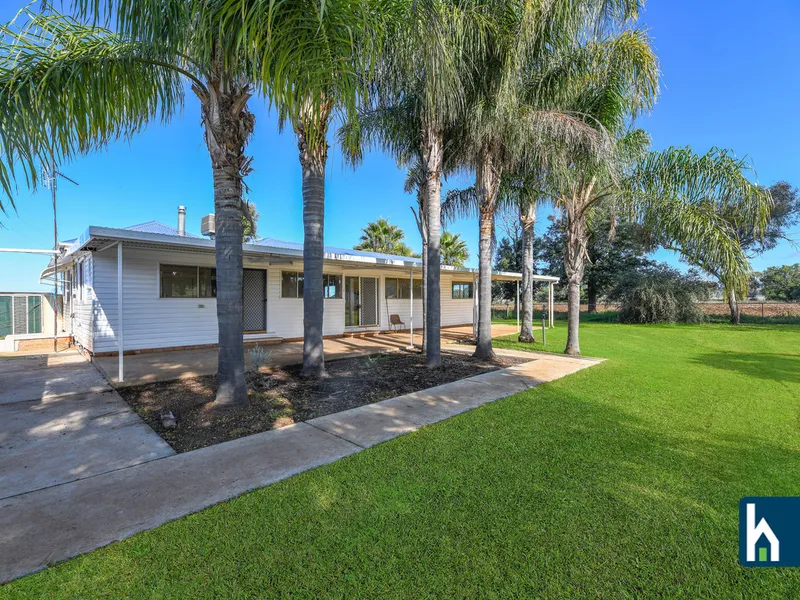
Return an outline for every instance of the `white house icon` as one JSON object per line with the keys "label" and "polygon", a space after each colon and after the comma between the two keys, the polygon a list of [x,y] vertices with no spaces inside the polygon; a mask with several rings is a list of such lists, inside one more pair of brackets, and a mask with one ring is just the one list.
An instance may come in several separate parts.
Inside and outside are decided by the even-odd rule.
{"label": "white house icon", "polygon": [[756,560],[756,545],[761,537],[765,536],[770,544],[770,562],[776,562],[780,560],[779,555],[780,544],[777,537],[765,519],[763,517],[756,527],[755,520],[755,504],[749,502],[746,506],[746,526],[747,530],[746,535],[746,560],[749,562]]}

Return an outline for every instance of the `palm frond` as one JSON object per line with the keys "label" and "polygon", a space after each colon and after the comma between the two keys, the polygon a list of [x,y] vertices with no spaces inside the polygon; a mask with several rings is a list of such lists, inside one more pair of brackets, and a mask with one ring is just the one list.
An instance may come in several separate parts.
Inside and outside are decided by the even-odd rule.
{"label": "palm frond", "polygon": [[750,268],[734,227],[725,215],[735,215],[738,225],[747,224],[756,234],[763,232],[773,203],[769,191],[746,178],[752,167],[746,160],[736,158],[730,151],[714,148],[702,155],[695,154],[690,148],[684,147],[649,153],[634,169],[627,183],[628,202],[634,203],[640,220],[663,236],[663,244],[678,248],[689,262],[712,272],[720,272],[726,286],[741,294],[746,287]]}
{"label": "palm frond", "polygon": [[38,184],[37,170],[41,164],[53,160],[59,163],[104,146],[113,140],[132,136],[152,121],[167,121],[181,108],[184,96],[183,77],[194,78],[190,66],[154,45],[131,41],[106,29],[81,24],[71,17],[54,12],[42,15],[25,10],[11,23],[0,27],[0,114],[4,115],[3,126],[0,130],[0,184],[10,199],[21,176],[32,189]]}
{"label": "palm frond", "polygon": [[474,185],[464,189],[452,189],[447,192],[446,199],[442,202],[441,207],[442,220],[445,226],[460,218],[477,218],[479,211],[479,199]]}

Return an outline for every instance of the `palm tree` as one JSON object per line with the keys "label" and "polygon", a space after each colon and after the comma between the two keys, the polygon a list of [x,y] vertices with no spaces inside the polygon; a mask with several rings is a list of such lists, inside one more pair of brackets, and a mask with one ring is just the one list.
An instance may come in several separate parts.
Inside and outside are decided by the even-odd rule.
{"label": "palm tree", "polygon": [[[233,25],[222,32],[212,11],[202,3],[173,0],[162,11],[149,12],[144,3],[120,2],[116,8],[117,33],[98,26],[86,26],[51,9],[40,15],[25,9],[14,22],[4,27],[0,53],[0,106],[4,119],[0,141],[3,159],[0,165],[0,181],[10,197],[19,169],[33,188],[37,185],[37,168],[40,163],[61,162],[103,147],[116,138],[129,138],[153,121],[169,121],[183,103],[186,82],[200,100],[202,125],[212,167],[216,221],[217,311],[219,326],[219,353],[217,405],[239,405],[247,403],[244,375],[242,304],[242,230],[243,182],[251,167],[245,148],[254,128],[254,119],[247,106],[253,91],[245,72],[260,70],[247,59],[224,59],[226,48],[238,33]],[[76,2],[75,13],[84,16],[93,11],[93,1]]]}
{"label": "palm tree", "polygon": [[465,262],[469,259],[469,253],[466,242],[460,238],[460,234],[453,234],[447,231],[443,231],[441,238],[441,259],[443,265],[458,267],[463,267]]}
{"label": "palm tree", "polygon": [[[468,0],[417,0],[400,4],[400,10],[392,15],[369,94],[364,96],[363,118],[358,126],[347,131],[346,136],[376,144],[387,150],[403,165],[416,161],[419,166],[419,193],[424,195],[425,223],[427,230],[427,258],[425,326],[426,336],[426,366],[433,368],[441,366],[440,339],[441,307],[440,277],[441,189],[450,124],[463,115],[468,84],[465,74],[471,72],[473,60],[484,44],[487,20],[483,7]],[[355,162],[361,159],[360,151],[350,157]]]}
{"label": "palm tree", "polygon": [[[303,377],[321,377],[325,375],[323,339],[323,280],[325,173],[328,154],[327,134],[333,117],[338,115],[342,121],[356,122],[357,99],[371,76],[371,59],[380,44],[386,21],[393,18],[402,3],[383,0],[302,0],[276,3],[272,0],[231,0],[219,3],[226,23],[243,23],[232,57],[241,54],[253,57],[252,64],[261,68],[250,75],[262,83],[264,93],[270,96],[279,109],[281,126],[290,123],[297,137],[302,177],[304,238],[303,255],[305,282],[303,299],[304,312]],[[353,143],[355,136],[341,138],[345,145]],[[353,154],[358,148],[347,147]]]}
{"label": "palm tree", "polygon": [[537,207],[543,204],[545,199],[541,189],[541,183],[534,175],[520,176],[510,172],[501,183],[500,199],[498,203],[498,209],[511,210],[517,212],[522,236],[522,265],[521,298],[521,329],[517,340],[523,343],[534,343],[533,326],[532,322],[533,316],[534,235],[534,229]]}
{"label": "palm tree", "polygon": [[[637,30],[625,30],[598,40],[594,40],[578,55],[580,68],[572,83],[574,90],[565,107],[580,114],[611,143],[608,152],[598,153],[563,145],[555,147],[543,161],[547,166],[542,172],[549,181],[549,193],[555,204],[565,215],[567,231],[564,258],[568,289],[568,340],[566,350],[568,354],[579,354],[578,331],[579,323],[580,283],[583,277],[588,236],[587,222],[590,208],[609,193],[603,187],[618,182],[620,170],[634,163],[645,143],[646,135],[641,130],[626,131],[627,121],[653,106],[658,92],[658,63],[646,35]],[[605,192],[597,194],[602,187]]]}
{"label": "palm tree", "polygon": [[770,191],[751,182],[746,175],[753,172],[752,165],[728,151],[714,148],[704,155],[697,155],[688,147],[649,153],[640,163],[629,179],[630,196],[638,202],[638,216],[649,230],[656,232],[658,244],[678,252],[686,261],[711,273],[722,283],[731,311],[732,323],[738,324],[738,298],[745,296],[752,272],[746,250],[742,245],[739,232],[747,231],[756,239],[764,233],[774,203]]}
{"label": "palm tree", "polygon": [[555,204],[566,216],[565,268],[568,282],[568,340],[565,350],[566,354],[579,354],[580,282],[583,276],[589,234],[588,223],[594,210],[607,206],[633,214],[648,230],[653,231],[659,244],[678,250],[691,264],[720,265],[726,289],[745,290],[750,271],[745,254],[721,213],[732,209],[756,229],[764,228],[771,200],[764,190],[748,180],[745,175],[750,166],[725,151],[714,149],[704,155],[697,155],[688,148],[671,148],[657,152],[645,152],[650,139],[642,130],[629,130],[617,140],[617,159],[604,164],[587,164],[577,160],[562,175],[553,189]]}
{"label": "palm tree", "polygon": [[578,112],[613,141],[610,152],[599,154],[576,151],[565,146],[555,147],[546,159],[547,168],[542,171],[547,181],[548,193],[565,216],[566,234],[564,258],[568,287],[568,337],[565,353],[580,354],[579,335],[580,284],[583,277],[589,233],[588,222],[594,209],[605,205],[630,211],[657,233],[662,242],[681,248],[690,261],[721,264],[726,274],[726,286],[746,286],[747,263],[738,242],[728,226],[712,209],[733,207],[756,228],[764,227],[770,199],[744,177],[745,164],[723,151],[716,150],[699,157],[688,149],[668,149],[662,152],[647,152],[650,137],[641,130],[628,128],[630,120],[653,106],[657,92],[658,73],[657,62],[646,37],[641,32],[629,31],[603,41],[589,58],[584,76],[577,78],[577,91],[568,107]]}
{"label": "palm tree", "polygon": [[361,242],[354,247],[354,249],[381,253],[400,256],[411,256],[414,252],[402,241],[406,235],[398,226],[392,225],[385,218],[380,218],[375,222],[370,222],[366,227],[362,229]]}
{"label": "palm tree", "polygon": [[474,192],[479,220],[479,266],[478,323],[475,356],[485,358],[494,356],[491,337],[491,269],[495,211],[504,171],[538,163],[553,143],[591,154],[604,151],[603,136],[580,115],[567,110],[566,99],[575,93],[575,70],[580,74],[583,62],[576,59],[595,51],[592,41],[594,31],[615,30],[619,25],[638,16],[639,0],[585,0],[581,2],[546,1],[534,2],[520,0],[516,2],[499,1],[497,5],[489,3],[493,26],[491,38],[475,67],[476,75],[460,130],[459,143],[464,162],[475,174]]}

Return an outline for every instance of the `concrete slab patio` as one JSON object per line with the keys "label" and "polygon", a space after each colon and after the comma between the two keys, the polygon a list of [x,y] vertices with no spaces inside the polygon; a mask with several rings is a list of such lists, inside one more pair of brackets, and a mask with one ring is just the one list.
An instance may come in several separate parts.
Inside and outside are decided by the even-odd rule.
{"label": "concrete slab patio", "polygon": [[7,498],[97,475],[174,454],[173,449],[148,427],[109,385],[96,368],[77,353],[17,358],[0,358],[0,498]]}
{"label": "concrete slab patio", "polygon": [[[93,361],[115,387],[128,386],[215,374],[217,370],[217,348],[143,353],[124,356],[125,376],[122,385],[118,380],[118,356],[95,357]],[[396,332],[369,337],[333,338],[323,340],[326,360],[331,360],[393,351],[407,347],[410,342],[410,332]],[[267,351],[271,353],[270,365],[281,366],[302,363],[303,342],[284,342],[267,346]],[[472,325],[442,329],[442,342],[446,344],[472,337]],[[493,337],[515,333],[518,328],[508,325],[492,325]],[[415,332],[414,343],[420,348],[422,343],[421,332]]]}
{"label": "concrete slab patio", "polygon": [[0,500],[0,584],[54,563],[91,550],[295,474],[339,459],[371,446],[487,403],[596,364],[598,360],[579,360],[553,355],[531,355],[531,362],[301,423],[178,455],[170,456],[94,476]]}

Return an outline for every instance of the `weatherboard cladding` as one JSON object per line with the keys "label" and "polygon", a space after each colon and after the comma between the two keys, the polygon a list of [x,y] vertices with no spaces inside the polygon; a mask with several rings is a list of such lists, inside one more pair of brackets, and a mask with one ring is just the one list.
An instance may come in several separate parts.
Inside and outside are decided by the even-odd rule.
{"label": "weatherboard cladding", "polygon": [[[124,341],[126,350],[136,350],[214,344],[218,341],[216,298],[159,298],[159,264],[179,264],[214,267],[214,255],[209,252],[172,251],[129,248],[123,250]],[[117,351],[117,256],[116,247],[94,253],[94,292],[97,298],[93,311],[95,322],[93,351],[100,353]],[[283,270],[303,271],[302,263],[298,261],[291,265],[274,265],[267,267],[267,330],[282,338],[299,338],[303,336],[303,298],[280,298],[281,274]],[[325,273],[378,278],[379,300],[379,329],[389,329],[389,315],[396,314],[409,326],[409,300],[385,300],[385,278],[399,276],[396,270],[388,272],[379,268],[350,270],[340,265],[325,265]],[[470,279],[441,273],[442,326],[472,323],[473,300],[451,300],[451,281]],[[345,299],[325,299],[323,335],[336,335],[345,332]],[[414,299],[414,327],[422,326],[422,299]],[[259,268],[259,263],[245,258],[245,268]]]}
{"label": "weatherboard cladding", "polygon": [[[218,338],[215,298],[160,298],[159,264],[179,264],[195,266],[215,266],[214,246],[177,248],[165,247],[177,242],[177,229],[152,221],[125,228],[129,231],[166,236],[162,245],[149,248],[123,242],[123,296],[125,320],[125,350],[137,350],[215,344]],[[117,351],[117,251],[114,245],[90,252],[83,261],[85,284],[82,296],[77,288],[72,305],[71,329],[77,342],[94,353]],[[266,265],[269,256],[245,252],[244,268],[267,268],[267,332],[281,338],[301,338],[303,334],[303,298],[281,298],[281,271],[302,271],[302,244],[269,238],[255,241],[256,246],[275,249],[278,255],[282,249],[293,258],[293,263]],[[360,257],[391,261],[394,265],[421,266],[420,259],[325,246],[326,256],[324,273],[378,278],[378,326],[366,329],[388,330],[390,315],[397,314],[407,327],[411,324],[409,299],[385,299],[385,278],[390,277],[408,277],[401,269],[357,262],[351,265],[329,261]],[[473,299],[451,299],[452,282],[471,282],[474,274],[443,270],[441,274],[442,326],[469,324],[473,319]],[[324,300],[324,335],[337,335],[345,332],[345,299]],[[422,327],[422,299],[414,298],[414,328]],[[90,234],[88,230],[73,247],[78,248]],[[115,230],[95,228],[108,235]],[[206,240],[187,233],[186,238]]]}

